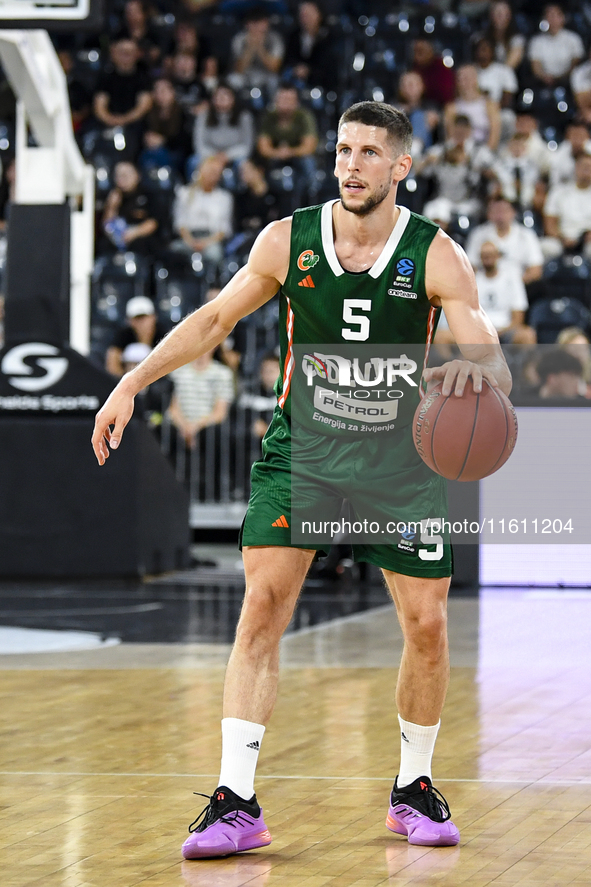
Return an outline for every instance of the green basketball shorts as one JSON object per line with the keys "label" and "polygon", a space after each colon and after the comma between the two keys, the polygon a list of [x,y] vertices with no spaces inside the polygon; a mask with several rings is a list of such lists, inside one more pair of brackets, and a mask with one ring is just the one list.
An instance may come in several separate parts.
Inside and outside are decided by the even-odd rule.
{"label": "green basketball shorts", "polygon": [[315,550],[327,554],[330,543],[325,534],[321,540],[314,540],[314,533],[294,533],[303,516],[314,517],[313,529],[323,522],[339,521],[343,514],[343,501],[348,500],[353,517],[362,518],[369,514],[375,526],[390,527],[387,544],[379,544],[379,534],[352,545],[354,559],[405,575],[429,578],[449,577],[453,572],[453,556],[450,544],[424,542],[420,530],[414,533],[408,529],[423,519],[447,517],[446,481],[425,465],[416,452],[409,429],[387,443],[387,458],[384,458],[384,441],[368,440],[339,440],[297,428],[296,440],[292,441],[290,418],[278,407],[263,442],[263,459],[254,463],[251,473],[251,494],[246,515],[240,533],[240,546],[280,546]]}

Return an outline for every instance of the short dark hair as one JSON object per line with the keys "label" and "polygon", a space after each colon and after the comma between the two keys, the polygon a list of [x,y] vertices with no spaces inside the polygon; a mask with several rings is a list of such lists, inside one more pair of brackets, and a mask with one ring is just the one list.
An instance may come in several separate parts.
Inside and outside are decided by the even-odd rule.
{"label": "short dark hair", "polygon": [[581,361],[572,353],[560,347],[556,347],[545,351],[537,365],[538,376],[543,384],[551,374],[567,373],[581,377],[583,370]]}
{"label": "short dark hair", "polygon": [[352,105],[342,114],[338,125],[339,129],[343,124],[355,122],[370,126],[382,128],[387,131],[387,138],[391,145],[401,153],[410,153],[413,135],[411,123],[406,114],[393,106],[384,102],[370,101],[363,101]]}
{"label": "short dark hair", "polygon": [[509,204],[514,209],[516,209],[516,204],[503,194],[500,193],[490,197],[488,201],[488,206],[495,204],[502,203]]}
{"label": "short dark hair", "polygon": [[244,18],[244,22],[257,22],[269,19],[269,14],[268,10],[261,5],[255,6],[246,11]]}

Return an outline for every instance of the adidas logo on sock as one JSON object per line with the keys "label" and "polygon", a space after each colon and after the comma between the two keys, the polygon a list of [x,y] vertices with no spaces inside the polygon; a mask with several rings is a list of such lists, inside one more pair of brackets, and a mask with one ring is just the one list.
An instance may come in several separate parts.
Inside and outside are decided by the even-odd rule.
{"label": "adidas logo on sock", "polygon": [[259,743],[256,739],[254,742],[248,743],[246,747],[256,750],[260,750],[260,745]]}

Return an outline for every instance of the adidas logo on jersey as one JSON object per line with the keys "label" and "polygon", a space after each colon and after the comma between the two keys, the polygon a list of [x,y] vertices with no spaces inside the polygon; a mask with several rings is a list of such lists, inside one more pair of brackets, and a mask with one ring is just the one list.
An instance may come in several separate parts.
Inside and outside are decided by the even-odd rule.
{"label": "adidas logo on jersey", "polygon": [[273,528],[274,527],[278,527],[289,528],[289,525],[284,515],[281,515],[277,520],[272,523]]}
{"label": "adidas logo on jersey", "polygon": [[311,275],[307,275],[307,276],[298,282],[298,286],[308,287],[315,288],[315,285],[312,279]]}

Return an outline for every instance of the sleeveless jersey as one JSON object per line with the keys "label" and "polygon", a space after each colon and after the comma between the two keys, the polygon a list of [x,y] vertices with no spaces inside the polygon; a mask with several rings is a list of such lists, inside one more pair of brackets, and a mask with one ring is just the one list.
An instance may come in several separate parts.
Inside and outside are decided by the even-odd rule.
{"label": "sleeveless jersey", "polygon": [[428,300],[425,285],[426,254],[439,226],[403,207],[381,255],[367,272],[355,273],[342,269],[334,248],[332,202],[295,211],[292,223],[289,271],[280,292],[280,353],[281,377],[278,383],[278,407],[308,430],[332,436],[360,438],[364,433],[390,432],[410,424],[420,397],[420,378],[440,312]]}

